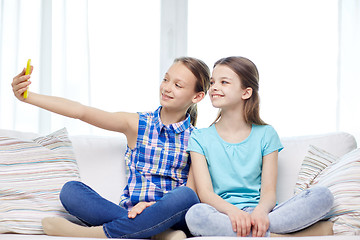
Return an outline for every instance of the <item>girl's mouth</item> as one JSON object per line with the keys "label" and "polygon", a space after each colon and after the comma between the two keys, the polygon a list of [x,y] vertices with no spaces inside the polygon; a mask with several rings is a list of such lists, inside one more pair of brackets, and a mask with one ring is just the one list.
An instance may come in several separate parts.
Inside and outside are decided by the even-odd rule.
{"label": "girl's mouth", "polygon": [[163,93],[162,92],[161,96],[163,100],[166,100],[173,99],[173,97],[171,97]]}
{"label": "girl's mouth", "polygon": [[212,94],[212,96],[211,94],[212,98],[218,98],[223,97],[223,95],[217,94]]}

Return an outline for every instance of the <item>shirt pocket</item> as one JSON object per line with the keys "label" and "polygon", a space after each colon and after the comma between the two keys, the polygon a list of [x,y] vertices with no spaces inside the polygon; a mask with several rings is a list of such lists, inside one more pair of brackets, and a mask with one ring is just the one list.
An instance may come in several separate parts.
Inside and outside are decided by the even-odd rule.
{"label": "shirt pocket", "polygon": [[169,168],[167,159],[171,153],[166,152],[164,148],[156,146],[151,145],[141,144],[139,147],[138,157],[136,163],[136,170],[145,175],[149,175],[149,174],[153,175],[166,176],[169,174],[168,170]]}
{"label": "shirt pocket", "polygon": [[172,162],[171,163],[172,171],[176,172],[178,174],[181,172],[186,171],[186,175],[187,175],[189,167],[189,154],[185,151],[187,150],[180,150],[175,152],[175,156]]}
{"label": "shirt pocket", "polygon": [[[174,179],[183,178],[187,173],[186,168],[188,164],[188,159],[186,151],[181,149],[176,149],[172,148],[166,149],[162,147],[142,144],[144,145],[140,145],[138,158],[136,164],[136,170],[146,175],[148,174],[162,176],[170,177]],[[185,173],[183,172],[185,168]]]}

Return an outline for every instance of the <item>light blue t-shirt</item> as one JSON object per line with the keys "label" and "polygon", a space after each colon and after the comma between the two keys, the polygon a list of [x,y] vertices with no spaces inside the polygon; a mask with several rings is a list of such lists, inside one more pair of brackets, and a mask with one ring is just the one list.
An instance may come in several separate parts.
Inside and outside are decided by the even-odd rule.
{"label": "light blue t-shirt", "polygon": [[272,126],[268,125],[252,125],[251,132],[247,138],[239,143],[229,143],[223,140],[217,132],[215,125],[213,125],[208,128],[194,130],[189,141],[187,151],[191,151],[199,153],[206,157],[207,163],[213,186],[214,192],[228,202],[233,204],[241,209],[245,207],[255,207],[259,204],[260,197],[262,162],[262,158],[266,155],[278,150],[280,152],[283,148],[278,135]]}

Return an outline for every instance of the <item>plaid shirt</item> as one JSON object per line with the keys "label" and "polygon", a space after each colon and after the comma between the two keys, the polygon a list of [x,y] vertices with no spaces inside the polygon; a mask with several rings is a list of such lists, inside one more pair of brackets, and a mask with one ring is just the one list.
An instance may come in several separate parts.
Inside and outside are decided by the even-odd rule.
{"label": "plaid shirt", "polygon": [[144,201],[148,202],[160,200],[167,192],[172,190],[177,187],[186,183],[189,170],[190,159],[186,150],[191,133],[194,128],[190,122],[190,115],[184,121],[166,126],[161,122],[160,115],[161,106],[154,112],[139,113],[139,122],[137,142],[134,149],[127,148],[125,155],[125,159],[127,166],[128,183],[120,200],[120,205],[127,209],[130,209],[139,202]]}

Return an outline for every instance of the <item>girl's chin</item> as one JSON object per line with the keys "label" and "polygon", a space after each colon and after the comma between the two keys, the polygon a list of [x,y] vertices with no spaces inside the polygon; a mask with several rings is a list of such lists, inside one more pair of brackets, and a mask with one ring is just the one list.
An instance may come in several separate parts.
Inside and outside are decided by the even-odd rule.
{"label": "girl's chin", "polygon": [[173,103],[172,105],[169,101],[160,100],[160,104],[162,107],[169,108],[173,107]]}
{"label": "girl's chin", "polygon": [[163,105],[168,105],[169,103],[169,101],[167,100],[163,100],[165,99],[160,98],[160,104]]}
{"label": "girl's chin", "polygon": [[213,107],[216,108],[220,109],[221,107],[222,106],[212,104]]}
{"label": "girl's chin", "polygon": [[216,108],[221,108],[222,105],[217,101],[215,100],[211,100],[212,106]]}

